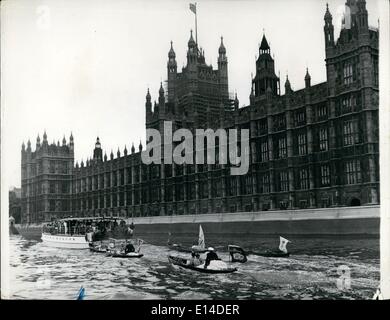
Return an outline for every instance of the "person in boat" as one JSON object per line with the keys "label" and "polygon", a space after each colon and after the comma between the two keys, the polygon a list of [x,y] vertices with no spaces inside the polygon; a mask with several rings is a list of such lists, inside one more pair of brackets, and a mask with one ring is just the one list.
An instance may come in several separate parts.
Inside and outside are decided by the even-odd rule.
{"label": "person in boat", "polygon": [[204,267],[206,269],[212,260],[220,260],[214,249],[215,248],[210,247],[206,250],[208,251],[207,253],[205,262]]}
{"label": "person in boat", "polygon": [[200,257],[199,253],[195,252],[196,251],[192,251],[191,254],[190,265],[197,267],[198,266],[202,263],[200,259]]}
{"label": "person in boat", "polygon": [[125,254],[135,252],[135,248],[132,243],[131,244],[130,242],[126,244],[125,249]]}

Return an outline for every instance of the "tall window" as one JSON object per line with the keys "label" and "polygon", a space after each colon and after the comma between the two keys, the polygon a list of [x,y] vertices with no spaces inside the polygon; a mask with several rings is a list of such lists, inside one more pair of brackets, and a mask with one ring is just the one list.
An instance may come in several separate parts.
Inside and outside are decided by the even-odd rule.
{"label": "tall window", "polygon": [[278,143],[278,154],[279,158],[286,158],[287,154],[286,138],[282,137],[284,138],[279,138]]}
{"label": "tall window", "polygon": [[50,173],[55,173],[55,161],[50,161],[50,166],[49,164],[50,168],[49,169]]}
{"label": "tall window", "polygon": [[264,174],[261,179],[261,192],[264,193],[269,193],[270,191],[270,185],[269,176],[268,174]]}
{"label": "tall window", "polygon": [[343,83],[346,85],[353,83],[353,64],[350,62],[348,62],[344,64],[343,71]]}
{"label": "tall window", "polygon": [[306,169],[301,169],[299,172],[300,189],[303,190],[307,190],[309,187],[309,179],[308,170]]}
{"label": "tall window", "polygon": [[342,101],[342,112],[344,113],[348,113],[353,111],[354,107],[356,104],[356,99],[354,96],[350,95],[343,97],[341,103]]}
{"label": "tall window", "polygon": [[317,109],[317,117],[319,121],[324,120],[328,118],[328,111],[326,103],[325,105],[319,105]]}
{"label": "tall window", "polygon": [[285,171],[283,171],[279,173],[279,179],[280,187],[280,191],[287,191],[289,190],[288,173]]}
{"label": "tall window", "polygon": [[56,193],[56,183],[54,181],[50,181],[49,184],[49,192],[52,193]]}
{"label": "tall window", "polygon": [[373,59],[373,63],[374,85],[377,86],[379,85],[379,72],[378,57],[374,57]]}
{"label": "tall window", "polygon": [[358,160],[353,160],[351,161],[347,161],[345,164],[346,183],[349,184],[353,184],[360,183],[361,181],[361,170],[360,161]]}
{"label": "tall window", "polygon": [[298,135],[298,149],[299,155],[305,155],[307,152],[307,143],[306,134],[303,133]]}
{"label": "tall window", "polygon": [[358,143],[359,143],[358,127],[358,123],[357,120],[349,120],[344,122],[343,127],[343,137],[344,145],[352,145]]}
{"label": "tall window", "polygon": [[297,110],[299,111],[295,112],[294,117],[295,126],[304,125],[306,122],[306,115],[305,110]]}
{"label": "tall window", "polygon": [[326,128],[320,128],[319,133],[319,145],[320,151],[327,151],[328,149],[328,132]]}
{"label": "tall window", "polygon": [[264,162],[268,161],[268,143],[269,142],[265,141],[261,143],[261,161]]}
{"label": "tall window", "polygon": [[328,165],[322,165],[321,168],[321,186],[326,186],[330,185],[330,169]]}

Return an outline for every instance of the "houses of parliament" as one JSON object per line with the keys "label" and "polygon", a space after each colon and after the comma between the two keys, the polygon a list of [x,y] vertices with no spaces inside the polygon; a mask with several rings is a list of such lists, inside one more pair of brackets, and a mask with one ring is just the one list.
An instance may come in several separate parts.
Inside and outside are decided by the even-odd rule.
{"label": "houses of parliament", "polygon": [[175,215],[240,212],[368,205],[379,203],[378,55],[378,30],[368,26],[368,14],[365,0],[346,0],[351,13],[344,21],[339,37],[335,39],[331,11],[326,6],[323,31],[325,43],[327,82],[312,85],[309,70],[302,74],[306,86],[299,90],[293,90],[288,78],[284,81],[284,94],[281,94],[281,79],[275,74],[274,61],[268,41],[263,34],[255,67],[256,72],[250,85],[250,104],[240,108],[237,96],[232,96],[229,92],[227,51],[222,38],[218,53],[218,69],[206,64],[204,53],[191,34],[188,42],[187,63],[179,73],[172,43],[168,53],[166,86],[161,85],[158,95],[158,102],[153,103],[149,89],[146,94],[145,111],[146,128],[153,128],[162,132],[165,121],[171,121],[175,130],[181,128],[250,129],[250,167],[245,175],[231,175],[228,164],[144,164],[141,160],[142,144],[106,155],[98,137],[90,160],[75,163],[73,135],[57,143],[49,143],[46,131],[41,140],[38,135],[34,152],[29,141],[21,147],[22,223],[35,223],[63,217],[104,216],[132,217],[162,215]]}

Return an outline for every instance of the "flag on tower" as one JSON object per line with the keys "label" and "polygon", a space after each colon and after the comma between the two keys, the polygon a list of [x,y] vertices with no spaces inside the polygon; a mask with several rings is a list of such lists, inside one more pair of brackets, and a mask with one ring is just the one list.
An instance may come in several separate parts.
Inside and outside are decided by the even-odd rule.
{"label": "flag on tower", "polygon": [[195,14],[196,14],[196,4],[190,3],[189,6],[190,10]]}

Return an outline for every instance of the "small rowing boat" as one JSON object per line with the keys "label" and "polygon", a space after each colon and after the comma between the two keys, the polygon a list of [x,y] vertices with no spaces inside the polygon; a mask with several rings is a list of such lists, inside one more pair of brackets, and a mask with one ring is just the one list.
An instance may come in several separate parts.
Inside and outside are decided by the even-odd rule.
{"label": "small rowing boat", "polygon": [[131,252],[129,253],[110,253],[106,256],[109,256],[115,258],[139,258],[143,257],[143,254],[136,252]]}
{"label": "small rowing boat", "polygon": [[290,254],[287,250],[287,245],[290,241],[280,236],[280,241],[279,248],[275,250],[257,251],[246,251],[240,247],[235,245],[230,245],[228,246],[228,250],[231,256],[231,261],[234,262],[246,262],[246,256],[251,255],[255,255],[264,257],[277,258],[285,258],[290,256]]}
{"label": "small rowing boat", "polygon": [[228,267],[224,262],[220,261],[218,261],[219,264],[223,264],[225,266],[221,268],[214,268],[212,264],[210,262],[210,265],[206,268],[204,268],[204,264],[202,264],[198,266],[192,265],[187,259],[175,256],[168,256],[168,261],[174,265],[180,266],[181,267],[185,269],[193,270],[198,272],[205,273],[218,274],[218,273],[222,274],[231,273],[237,271],[237,269],[235,268]]}

